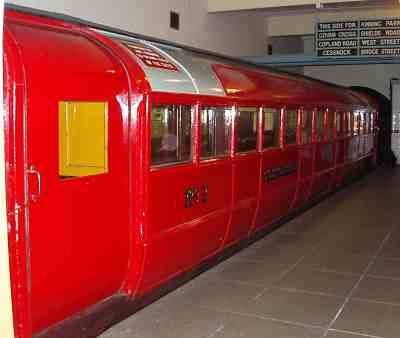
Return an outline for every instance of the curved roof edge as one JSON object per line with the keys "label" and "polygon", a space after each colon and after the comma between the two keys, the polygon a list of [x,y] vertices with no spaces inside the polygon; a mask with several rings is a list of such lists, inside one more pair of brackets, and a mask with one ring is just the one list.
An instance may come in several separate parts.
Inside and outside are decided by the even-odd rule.
{"label": "curved roof edge", "polygon": [[276,74],[287,75],[293,78],[303,79],[328,86],[340,88],[348,90],[348,88],[343,86],[318,79],[299,74],[292,73],[266,66],[257,64],[244,59],[238,58],[217,53],[182,44],[176,43],[153,37],[135,33],[86,20],[64,14],[32,8],[30,7],[6,3],[5,8],[25,13],[52,19],[62,20],[69,23],[88,27],[107,33],[112,33],[124,36],[147,41],[172,47],[180,48],[197,53],[202,54],[219,59],[253,67],[259,70],[267,70]]}

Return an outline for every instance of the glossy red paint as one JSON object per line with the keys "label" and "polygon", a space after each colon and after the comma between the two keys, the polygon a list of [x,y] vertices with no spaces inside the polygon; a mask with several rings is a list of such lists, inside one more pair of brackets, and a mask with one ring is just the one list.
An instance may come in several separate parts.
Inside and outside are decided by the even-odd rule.
{"label": "glossy red paint", "polygon": [[[305,78],[246,65],[229,65],[216,61],[212,66],[226,93],[224,97],[158,92],[153,91],[143,69],[130,51],[121,43],[84,26],[9,10],[6,14],[5,47],[5,69],[7,200],[15,332],[18,338],[42,336],[55,327],[62,327],[67,319],[93,312],[96,306],[116,296],[123,296],[130,302],[139,299],[181,274],[194,268],[206,260],[266,229],[299,208],[342,185],[347,178],[364,172],[367,162],[375,164],[377,140],[375,133],[356,136],[349,133],[328,139],[328,132],[321,141],[317,141],[315,115],[313,119],[313,136],[310,143],[302,144],[298,126],[297,144],[285,145],[283,135],[287,108],[314,112],[328,109],[327,115],[364,108],[378,110],[374,100],[342,88]],[[58,102],[66,100],[89,101],[106,101],[109,105],[109,174],[73,179],[61,179],[58,175]],[[156,104],[186,104],[194,107],[192,161],[178,165],[151,167],[151,107]],[[231,107],[234,113],[229,156],[201,161],[199,152],[201,142],[199,112],[203,106]],[[257,149],[251,152],[238,154],[235,143],[239,120],[234,116],[240,107],[255,107],[259,110]],[[279,148],[263,149],[263,108],[276,108],[281,111],[281,135]],[[207,186],[207,200],[190,208],[185,207],[184,195],[187,188]],[[28,170],[33,166],[41,173],[41,182]],[[31,197],[40,193],[38,200]]]}

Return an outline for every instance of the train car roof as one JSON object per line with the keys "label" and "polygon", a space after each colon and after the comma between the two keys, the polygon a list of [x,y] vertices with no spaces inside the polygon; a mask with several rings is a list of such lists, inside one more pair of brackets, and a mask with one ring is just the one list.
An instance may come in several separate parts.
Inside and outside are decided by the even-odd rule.
{"label": "train car roof", "polygon": [[282,71],[248,62],[244,60],[206,51],[120,30],[90,22],[69,16],[10,4],[6,4],[6,8],[33,15],[48,18],[61,20],[66,22],[91,28],[98,32],[122,43],[129,51],[144,71],[153,91],[221,96],[242,99],[269,101],[273,103],[294,103],[315,104],[323,99],[323,105],[356,105],[365,107],[371,104],[371,100],[345,87],[300,75]]}

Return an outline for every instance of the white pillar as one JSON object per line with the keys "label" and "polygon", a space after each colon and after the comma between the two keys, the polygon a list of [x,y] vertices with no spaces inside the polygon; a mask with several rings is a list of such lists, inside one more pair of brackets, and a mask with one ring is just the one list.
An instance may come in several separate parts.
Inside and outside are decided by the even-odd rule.
{"label": "white pillar", "polygon": [[8,245],[8,237],[6,211],[6,200],[5,177],[4,134],[4,121],[3,98],[3,28],[4,6],[4,0],[0,0],[0,88],[2,89],[0,97],[0,338],[14,338],[11,295],[9,266]]}

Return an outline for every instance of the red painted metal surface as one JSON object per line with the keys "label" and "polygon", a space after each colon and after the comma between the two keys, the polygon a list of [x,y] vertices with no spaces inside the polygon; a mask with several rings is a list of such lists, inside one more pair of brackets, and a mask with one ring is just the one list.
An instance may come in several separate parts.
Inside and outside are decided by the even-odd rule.
{"label": "red painted metal surface", "polygon": [[[10,228],[10,259],[16,337],[31,338],[55,327],[62,327],[66,319],[85,313],[92,313],[95,306],[119,294],[131,300],[139,299],[177,276],[273,224],[301,206],[343,184],[347,178],[363,171],[367,161],[375,164],[377,140],[373,134],[356,136],[335,135],[331,140],[316,141],[315,116],[312,142],[302,145],[298,135],[297,144],[286,146],[283,138],[286,107],[314,111],[330,109],[328,114],[366,108],[378,109],[374,100],[344,89],[308,79],[243,65],[232,66],[214,62],[213,68],[225,91],[225,97],[153,92],[144,71],[127,48],[117,40],[113,40],[90,29],[54,19],[34,16],[8,10],[6,14],[5,49],[5,72],[7,191],[7,206]],[[75,179],[61,179],[58,175],[58,101],[106,101],[109,105],[109,173]],[[227,157],[203,160],[199,158],[201,137],[199,112],[202,106],[244,107],[259,108],[257,149],[245,154],[236,154],[237,118],[233,124],[230,151]],[[195,108],[192,149],[193,159],[188,163],[162,167],[151,167],[151,107],[157,104],[188,104]],[[261,111],[262,107],[274,107],[282,111],[281,146],[273,149],[262,149],[264,123]],[[207,186],[207,200],[190,208],[185,207],[184,196],[186,188]],[[26,170],[34,165],[41,174],[41,183]],[[40,193],[37,200],[31,196]]]}

